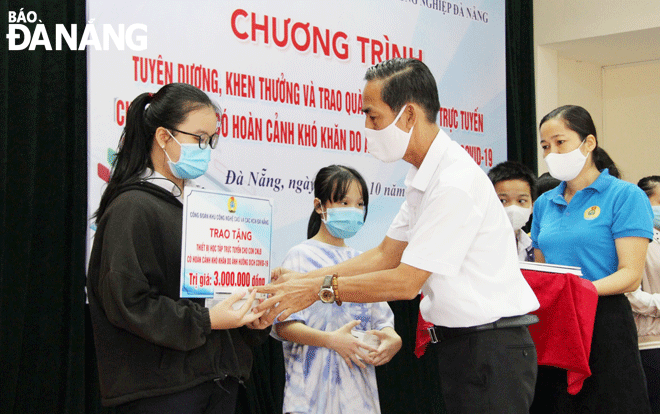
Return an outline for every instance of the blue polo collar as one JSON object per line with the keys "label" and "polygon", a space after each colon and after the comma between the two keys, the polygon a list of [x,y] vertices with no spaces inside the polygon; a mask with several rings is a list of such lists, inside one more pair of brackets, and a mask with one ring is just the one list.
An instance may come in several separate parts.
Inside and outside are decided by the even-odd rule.
{"label": "blue polo collar", "polygon": [[[589,186],[579,191],[597,192],[601,193],[605,191],[613,181],[616,178],[609,174],[609,171],[606,167],[600,174],[596,180]],[[567,205],[567,204],[563,196],[567,183],[563,181],[553,190],[549,190],[554,193],[549,194],[550,200],[556,204],[563,205]]]}

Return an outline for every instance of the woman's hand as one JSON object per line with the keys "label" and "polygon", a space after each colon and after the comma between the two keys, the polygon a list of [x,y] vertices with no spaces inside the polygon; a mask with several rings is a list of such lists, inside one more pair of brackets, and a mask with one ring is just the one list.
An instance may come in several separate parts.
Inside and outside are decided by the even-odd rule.
{"label": "woman's hand", "polygon": [[355,327],[360,324],[360,320],[355,320],[346,324],[340,328],[330,333],[328,341],[327,348],[331,349],[338,353],[345,361],[350,369],[354,363],[361,368],[366,368],[365,362],[372,364],[371,359],[366,351],[372,352],[376,352],[377,349],[362,342],[359,339],[352,335],[351,330]]}
{"label": "woman's hand", "polygon": [[615,239],[615,245],[619,263],[617,271],[610,275],[595,281],[593,283],[597,290],[599,296],[604,296],[630,292],[635,291],[640,285],[643,275],[646,256],[649,240],[642,237],[622,237]]}
{"label": "woman's hand", "polygon": [[402,341],[400,337],[392,327],[385,327],[381,331],[375,330],[368,331],[368,332],[378,337],[380,341],[377,352],[370,352],[370,357],[374,366],[379,366],[389,362],[392,358],[400,349],[402,345]]}
{"label": "woman's hand", "polygon": [[245,291],[234,293],[226,299],[212,307],[209,311],[212,329],[231,329],[247,325],[252,328],[259,328],[258,321],[264,312],[255,313],[250,311],[252,305],[256,296],[256,290],[252,290],[245,302],[240,308],[234,310],[233,305],[247,295]]}

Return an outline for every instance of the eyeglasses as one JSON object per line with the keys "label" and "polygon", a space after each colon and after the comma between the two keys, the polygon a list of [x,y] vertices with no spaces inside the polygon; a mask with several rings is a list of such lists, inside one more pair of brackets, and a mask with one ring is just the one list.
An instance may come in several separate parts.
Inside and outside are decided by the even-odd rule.
{"label": "eyeglasses", "polygon": [[205,133],[199,134],[201,135],[186,132],[173,128],[168,128],[174,131],[184,134],[193,136],[197,138],[200,149],[206,149],[209,145],[213,149],[216,147],[219,136],[216,132],[210,136]]}

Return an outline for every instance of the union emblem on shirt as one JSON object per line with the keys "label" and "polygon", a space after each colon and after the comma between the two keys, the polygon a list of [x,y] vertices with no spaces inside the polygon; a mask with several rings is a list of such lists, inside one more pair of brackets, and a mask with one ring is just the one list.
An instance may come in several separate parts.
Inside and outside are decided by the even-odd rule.
{"label": "union emblem on shirt", "polygon": [[592,206],[588,208],[587,208],[584,213],[584,219],[587,220],[592,220],[596,218],[600,215],[601,209],[597,206]]}

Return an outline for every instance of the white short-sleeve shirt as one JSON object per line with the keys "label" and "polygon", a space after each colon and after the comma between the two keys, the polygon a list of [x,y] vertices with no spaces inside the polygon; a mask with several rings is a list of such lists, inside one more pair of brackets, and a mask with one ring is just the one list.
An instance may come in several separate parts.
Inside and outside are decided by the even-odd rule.
{"label": "white short-sleeve shirt", "polygon": [[421,289],[424,294],[419,309],[424,319],[436,325],[451,327],[467,327],[492,322],[502,317],[523,315],[539,308],[539,302],[520,271],[516,243],[510,222],[490,180],[463,148],[453,141],[441,130],[436,137],[419,169],[412,166],[406,178],[406,198],[388,231],[387,236],[408,243],[400,262],[432,273]]}

